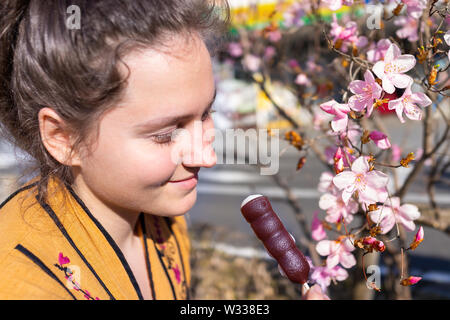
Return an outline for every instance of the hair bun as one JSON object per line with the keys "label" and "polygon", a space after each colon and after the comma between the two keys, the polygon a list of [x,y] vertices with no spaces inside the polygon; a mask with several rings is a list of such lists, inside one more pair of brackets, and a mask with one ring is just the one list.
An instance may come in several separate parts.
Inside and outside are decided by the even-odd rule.
{"label": "hair bun", "polygon": [[14,50],[18,34],[18,28],[29,6],[31,0],[2,0],[0,4],[0,120],[3,126],[9,131],[5,133],[5,138],[9,140],[12,138],[9,134],[15,135],[15,130],[17,130],[17,121],[18,116],[14,101],[10,92],[10,84],[14,54]]}

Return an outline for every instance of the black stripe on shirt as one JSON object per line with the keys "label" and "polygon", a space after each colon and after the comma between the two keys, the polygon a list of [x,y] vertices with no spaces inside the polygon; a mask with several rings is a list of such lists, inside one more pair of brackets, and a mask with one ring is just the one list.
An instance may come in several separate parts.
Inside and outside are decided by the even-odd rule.
{"label": "black stripe on shirt", "polygon": [[102,233],[111,246],[114,251],[121,262],[138,296],[139,300],[143,300],[143,297],[141,291],[134,275],[131,269],[122,252],[116,243],[110,235],[104,228],[100,223],[92,214],[81,199],[78,196],[71,187],[70,185],[65,185],[75,199],[85,212],[88,216],[95,224]]}
{"label": "black stripe on shirt", "polygon": [[147,266],[147,270],[150,282],[150,283],[153,299],[157,301],[156,294],[154,287],[153,276],[151,271],[151,267],[148,249],[147,240],[147,232],[145,224],[145,218],[143,213],[141,213],[140,217],[140,221],[142,228],[144,240],[144,244],[146,257]]}
{"label": "black stripe on shirt", "polygon": [[[67,240],[93,274],[100,284],[104,289],[109,296],[111,301],[115,299],[109,290],[96,272],[78,248],[57,216],[51,207],[51,206],[46,203],[40,202],[40,204],[42,207],[48,214],[62,233]],[[36,197],[37,201],[39,199]]]}
{"label": "black stripe on shirt", "polygon": [[0,209],[16,196],[18,194],[23,191],[27,190],[37,185],[38,181],[37,181],[33,183],[23,187],[19,189],[14,192],[5,200],[0,204]]}
{"label": "black stripe on shirt", "polygon": [[19,244],[14,248],[16,249],[22,253],[31,260],[37,265],[46,273],[52,278],[58,282],[67,292],[74,300],[78,300],[76,298],[70,291],[58,278],[41,260],[27,249],[20,244]]}
{"label": "black stripe on shirt", "polygon": [[[176,294],[175,289],[173,283],[166,266],[162,258],[163,255],[157,247],[156,244],[156,240],[157,238],[153,236],[153,231],[152,233],[152,238],[154,239],[153,243],[162,267],[164,270],[167,278],[171,287],[172,292],[173,294],[174,300],[178,300]],[[158,219],[157,217],[156,219]]]}

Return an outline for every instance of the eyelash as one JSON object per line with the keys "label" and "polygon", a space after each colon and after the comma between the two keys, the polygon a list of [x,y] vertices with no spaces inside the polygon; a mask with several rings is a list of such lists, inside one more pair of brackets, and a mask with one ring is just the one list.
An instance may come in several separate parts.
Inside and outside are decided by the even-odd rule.
{"label": "eyelash", "polygon": [[[173,132],[167,134],[156,135],[152,136],[152,138],[158,146],[167,146],[174,142],[174,141],[172,138]],[[213,109],[209,109],[207,113],[202,116],[202,121],[204,121],[208,120],[211,116],[212,112],[213,113],[217,111]]]}

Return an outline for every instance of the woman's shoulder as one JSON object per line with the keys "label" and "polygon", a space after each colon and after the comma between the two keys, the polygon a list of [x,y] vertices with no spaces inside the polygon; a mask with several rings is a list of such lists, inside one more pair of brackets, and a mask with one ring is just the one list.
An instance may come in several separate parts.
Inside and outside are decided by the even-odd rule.
{"label": "woman's shoulder", "polygon": [[20,240],[29,230],[29,227],[25,220],[30,212],[36,211],[35,206],[35,202],[33,188],[37,183],[27,183],[7,197],[0,205],[0,259],[2,258],[2,254],[14,248],[13,243]]}
{"label": "woman's shoulder", "polygon": [[55,225],[51,223],[51,218],[45,214],[36,198],[37,193],[35,189],[37,182],[32,180],[14,192],[0,204],[0,299],[68,299],[72,298],[64,288],[54,270],[54,263],[58,261],[58,257],[53,252],[56,244],[60,242],[59,237],[55,236]]}
{"label": "woman's shoulder", "polygon": [[73,295],[67,289],[63,280],[54,270],[54,266],[50,264],[49,259],[29,243],[24,245],[18,243],[15,247],[4,254],[0,263],[0,300],[56,300],[73,299]]}

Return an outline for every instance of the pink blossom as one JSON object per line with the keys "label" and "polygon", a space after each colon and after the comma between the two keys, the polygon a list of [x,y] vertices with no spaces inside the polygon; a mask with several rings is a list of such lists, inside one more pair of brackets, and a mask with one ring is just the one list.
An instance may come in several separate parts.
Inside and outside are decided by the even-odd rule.
{"label": "pink blossom", "polygon": [[401,154],[402,150],[401,149],[398,145],[394,144],[391,148],[392,152],[392,157],[391,161],[395,163],[399,161],[401,158]]}
{"label": "pink blossom", "polygon": [[275,30],[268,33],[267,36],[270,42],[274,42],[274,43],[279,41],[282,37],[282,35],[280,31],[279,30]]}
{"label": "pink blossom", "polygon": [[337,223],[343,220],[347,223],[350,223],[353,219],[353,214],[358,211],[358,204],[353,199],[349,199],[347,204],[344,203],[342,199],[342,193],[326,193],[320,197],[319,203],[319,207],[327,213],[325,220],[331,223]]}
{"label": "pink blossom", "polygon": [[381,99],[382,89],[375,79],[371,71],[367,70],[364,75],[364,81],[360,80],[355,80],[350,83],[349,86],[350,91],[356,95],[350,97],[348,105],[352,109],[359,112],[367,108],[367,116],[370,116],[372,112],[375,99]]}
{"label": "pink blossom", "polygon": [[384,133],[374,130],[369,134],[369,138],[376,144],[378,148],[383,149],[389,149],[391,146],[391,144],[388,138]]}
{"label": "pink blossom", "polygon": [[342,281],[348,278],[348,273],[345,269],[340,266],[336,266],[330,269],[326,266],[320,266],[311,268],[311,280],[318,284],[324,292],[328,286],[330,286],[332,280]]}
{"label": "pink blossom", "polygon": [[307,86],[311,86],[311,82],[310,81],[306,75],[301,73],[302,74],[298,74],[295,80],[295,83],[299,85]]}
{"label": "pink blossom", "polygon": [[424,231],[422,226],[421,226],[416,234],[414,241],[411,243],[409,249],[414,250],[415,250],[424,239]]}
{"label": "pink blossom", "polygon": [[288,62],[288,66],[293,69],[295,69],[300,67],[299,63],[294,59],[290,59]]}
{"label": "pink blossom", "polygon": [[343,5],[350,6],[353,4],[353,0],[322,0],[322,3],[330,9],[330,10],[335,11],[341,8],[342,6]]}
{"label": "pink blossom", "polygon": [[[343,143],[346,145],[348,145],[347,141],[349,140],[353,145],[357,145],[360,141],[360,138],[362,131],[361,127],[357,124],[353,122],[349,122],[346,130],[337,132],[330,130],[326,134],[330,136],[335,136],[335,145],[332,149],[331,157],[335,153],[337,149],[336,145],[339,145]],[[351,156],[353,151],[348,147],[344,147],[344,151]],[[331,165],[333,162],[333,157],[328,160]],[[346,158],[344,158],[345,166],[351,166],[346,162]]]}
{"label": "pink blossom", "polygon": [[[360,136],[362,132],[362,131],[361,127],[357,124],[353,122],[349,123],[351,124],[348,124],[347,129],[346,131],[340,132],[337,134],[340,138],[336,139],[336,144],[339,144],[340,141],[343,141],[350,140],[353,145],[357,145],[358,144],[360,140]],[[351,150],[346,150],[347,153],[350,154]],[[345,165],[349,166],[348,164]]]}
{"label": "pink blossom", "polygon": [[403,111],[407,117],[412,120],[421,120],[423,111],[415,104],[425,107],[431,105],[432,101],[428,97],[426,94],[420,92],[412,93],[411,89],[411,85],[409,85],[404,92],[402,96],[398,99],[393,100],[389,101],[388,106],[389,110],[395,110],[399,119],[402,124],[406,121],[403,118]]}
{"label": "pink blossom", "polygon": [[306,12],[310,12],[310,6],[309,2],[294,2],[287,10],[283,12],[283,16],[284,24],[286,27],[290,27],[294,26],[296,27],[300,27],[304,25],[303,19],[301,19],[305,16]]}
{"label": "pink blossom", "polygon": [[261,59],[258,57],[254,55],[250,54],[246,54],[243,60],[243,63],[244,67],[250,71],[255,72],[260,68],[261,63]]}
{"label": "pink blossom", "polygon": [[356,264],[356,260],[354,256],[350,252],[356,248],[350,242],[349,237],[341,240],[323,240],[316,244],[316,250],[320,255],[324,256],[328,256],[326,262],[327,267],[331,268],[335,267],[339,263],[345,268],[350,268]]}
{"label": "pink blossom", "polygon": [[333,189],[334,187],[333,183],[332,182],[334,176],[329,172],[327,171],[325,172],[323,172],[320,177],[320,181],[318,187],[318,191],[321,192],[326,192]]}
{"label": "pink blossom", "polygon": [[396,31],[396,35],[401,39],[406,39],[411,42],[417,41],[419,39],[418,34],[418,20],[414,18],[410,17],[406,17],[402,16],[395,19],[394,24],[397,26],[401,26],[401,28]]}
{"label": "pink blossom", "polygon": [[336,175],[344,170],[344,154],[341,148],[339,147],[336,152],[334,156],[334,168]]}
{"label": "pink blossom", "polygon": [[241,44],[238,42],[230,42],[228,45],[228,52],[231,56],[236,58],[242,56],[243,52],[243,50]]}
{"label": "pink blossom", "polygon": [[[342,158],[344,167],[350,167],[352,162],[357,158],[351,153],[351,149],[347,147],[343,147],[344,155]],[[333,166],[335,162],[334,157],[335,156],[338,149],[338,147],[334,145],[335,146],[330,146],[325,149],[325,155],[327,159],[329,164],[333,164]],[[350,163],[349,165],[348,161],[349,159]]]}
{"label": "pink blossom", "polygon": [[340,43],[338,49],[342,50],[343,52],[347,51],[349,46],[355,45],[362,46],[368,43],[364,41],[358,42],[359,39],[357,33],[357,26],[356,22],[352,21],[348,21],[344,28],[338,24],[336,14],[333,14],[333,21],[331,25],[330,35],[332,36],[334,44]]}
{"label": "pink blossom", "polygon": [[375,47],[367,51],[367,55],[368,61],[374,63],[384,59],[386,53],[388,49],[392,43],[389,39],[382,39],[377,42],[377,43]]}
{"label": "pink blossom", "polygon": [[415,284],[419,282],[422,278],[420,277],[411,276],[409,277],[400,281],[401,285],[406,286],[414,285]]}
{"label": "pink blossom", "polygon": [[400,199],[397,197],[392,197],[386,201],[385,206],[378,209],[369,213],[370,219],[374,222],[380,225],[382,233],[385,234],[391,230],[394,226],[396,222],[404,226],[407,231],[412,231],[416,228],[413,220],[420,218],[420,213],[417,207],[413,205],[409,204],[404,204],[400,206]]}
{"label": "pink blossom", "polygon": [[347,104],[338,104],[335,100],[331,100],[320,105],[320,108],[324,111],[335,116],[331,122],[331,126],[333,131],[337,132],[344,131],[347,127],[348,122],[348,118],[347,114],[351,111]]}
{"label": "pink blossom", "polygon": [[367,245],[371,247],[372,249],[377,251],[380,252],[384,252],[386,248],[383,242],[376,239],[376,238],[369,236],[370,237],[365,237],[363,240],[363,245]]}
{"label": "pink blossom", "polygon": [[264,53],[264,58],[265,60],[269,60],[273,58],[276,54],[276,49],[272,46],[267,46]]}
{"label": "pink blossom", "polygon": [[319,108],[314,108],[313,110],[314,114],[313,121],[314,129],[316,130],[320,130],[322,123],[327,122],[330,120],[330,115],[326,113],[322,110]]}
{"label": "pink blossom", "polygon": [[416,63],[414,56],[408,54],[402,55],[400,50],[397,45],[391,44],[386,53],[384,61],[378,61],[374,66],[372,70],[382,81],[382,88],[388,93],[392,93],[395,91],[395,87],[400,88],[406,88],[412,81],[412,77],[402,74],[412,69]]}
{"label": "pink blossom", "polygon": [[315,241],[319,241],[325,239],[327,236],[322,223],[320,219],[318,219],[318,211],[315,211],[314,214],[311,227],[312,233],[312,237]]}
{"label": "pink blossom", "polygon": [[419,282],[422,278],[423,277],[419,277],[411,276],[408,279],[410,284],[413,285]]}
{"label": "pink blossom", "polygon": [[363,48],[368,45],[369,41],[367,37],[363,36],[360,36],[356,39],[358,40],[354,43],[357,48]]}
{"label": "pink blossom", "polygon": [[417,233],[416,234],[414,242],[415,240],[415,242],[419,242],[419,243],[423,241],[424,237],[424,231],[422,226],[421,225]]}
{"label": "pink blossom", "polygon": [[402,0],[402,1],[407,7],[407,15],[415,19],[419,19],[422,15],[423,14],[423,10],[425,9],[427,4],[426,0]]}
{"label": "pink blossom", "polygon": [[339,190],[343,190],[342,197],[344,203],[348,204],[349,200],[355,191],[358,191],[359,200],[365,203],[375,203],[380,201],[379,189],[385,188],[388,182],[388,176],[380,171],[372,170],[370,172],[370,167],[367,160],[363,155],[354,161],[350,171],[344,171],[333,178],[333,183]]}
{"label": "pink blossom", "polygon": [[310,57],[306,63],[307,70],[310,72],[321,72],[323,68],[315,62],[314,58]]}

